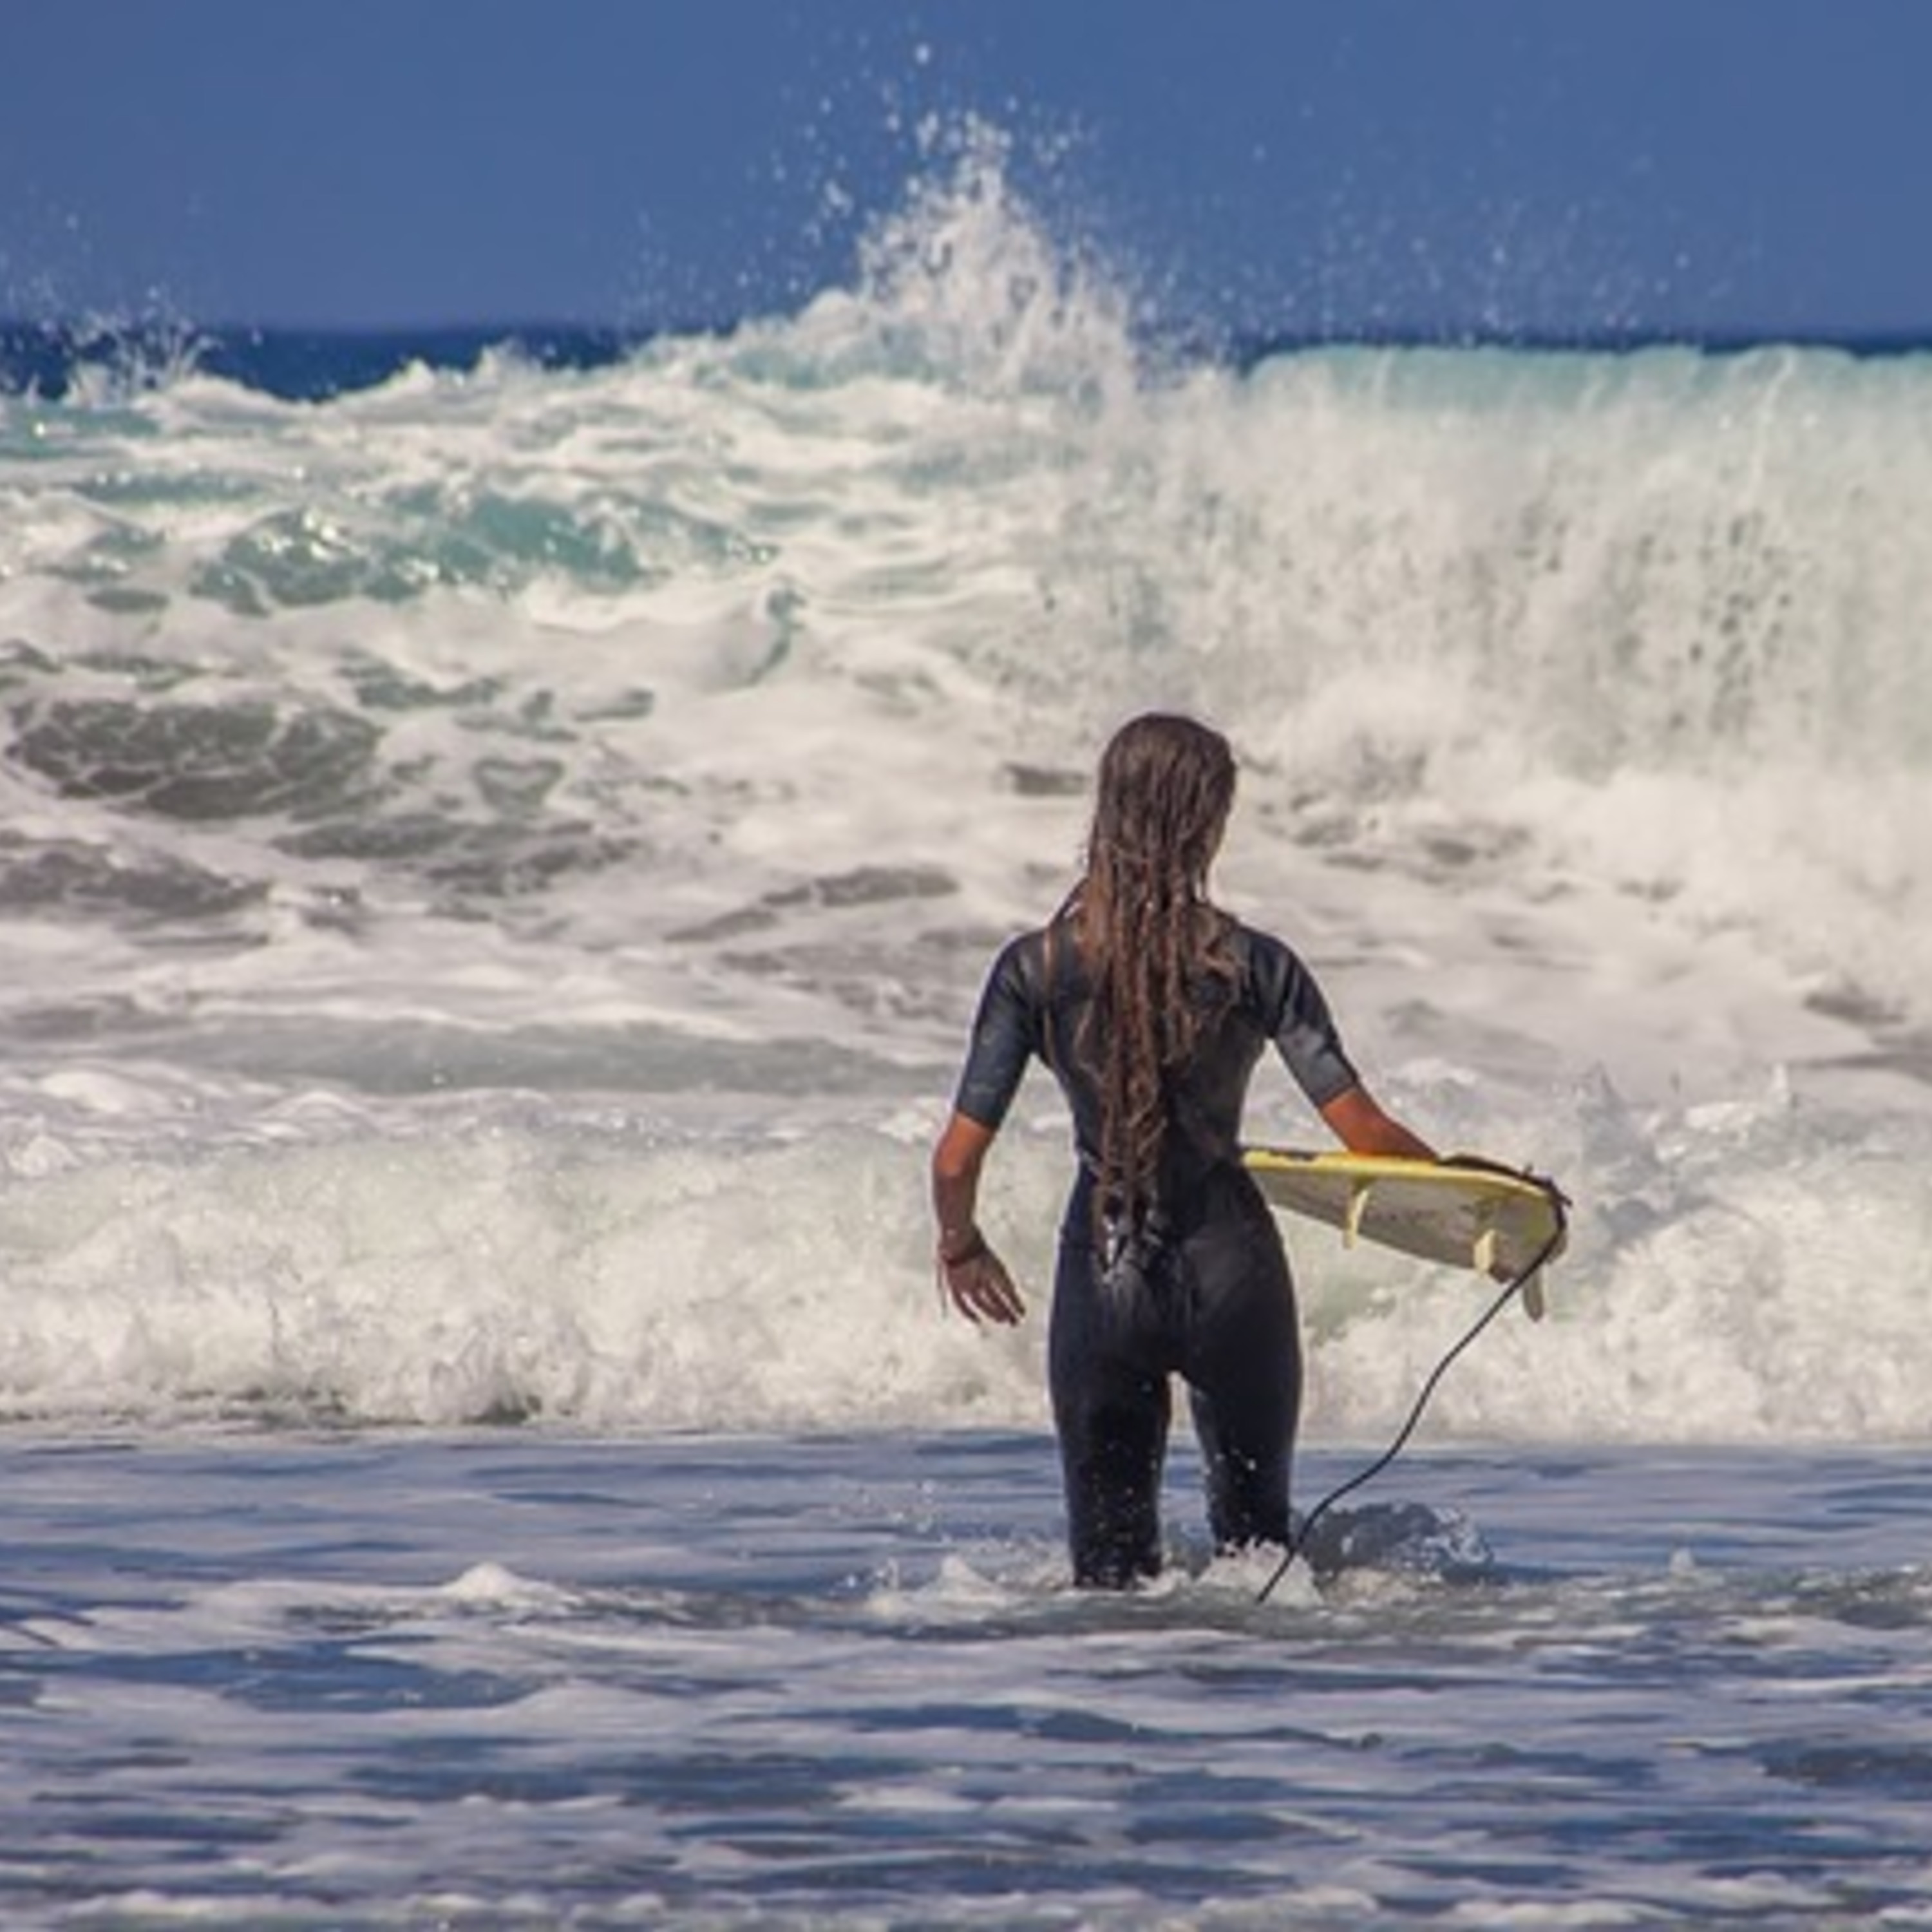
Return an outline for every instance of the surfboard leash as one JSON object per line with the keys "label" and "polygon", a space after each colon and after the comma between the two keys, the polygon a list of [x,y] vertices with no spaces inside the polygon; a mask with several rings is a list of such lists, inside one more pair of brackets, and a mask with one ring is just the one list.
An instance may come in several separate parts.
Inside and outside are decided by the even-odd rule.
{"label": "surfboard leash", "polygon": [[1298,1529],[1292,1527],[1285,1554],[1256,1594],[1256,1604],[1265,1604],[1297,1558],[1306,1547],[1314,1526],[1340,1502],[1388,1468],[1407,1446],[1436,1389],[1452,1365],[1561,1250],[1566,1238],[1568,1198],[1554,1182],[1541,1177],[1524,1175],[1547,1191],[1555,1216],[1556,1227],[1528,1264],[1509,1280],[1481,1314],[1441,1358],[1425,1381],[1398,1433],[1386,1450],[1366,1467],[1323,1497],[1303,1520]]}

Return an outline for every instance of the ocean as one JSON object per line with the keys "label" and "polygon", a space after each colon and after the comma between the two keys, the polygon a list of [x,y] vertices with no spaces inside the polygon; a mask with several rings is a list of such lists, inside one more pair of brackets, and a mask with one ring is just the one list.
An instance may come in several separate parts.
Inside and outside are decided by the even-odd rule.
{"label": "ocean", "polygon": [[[916,187],[841,285],[780,314],[640,335],[483,327],[387,338],[24,326],[6,332],[0,421],[0,1918],[57,1928],[1773,1926],[1932,1924],[1932,353],[1787,345],[1274,344],[1163,349],[1128,295],[976,164]],[[1454,1364],[1404,1455],[1335,1511],[1319,1570],[1212,1557],[1184,1429],[1168,1472],[1168,1574],[1128,1598],[1069,1588],[1042,1348],[1067,1123],[1036,1072],[989,1169],[985,1218],[1034,1306],[1010,1334],[945,1320],[932,1283],[924,1168],[992,950],[1053,907],[1075,876],[1097,748],[1123,717],[1158,705],[1222,724],[1243,762],[1220,896],[1309,958],[1376,1091],[1435,1142],[1555,1175],[1574,1204],[1543,1323],[1508,1312]],[[1296,1489],[1307,1508],[1385,1448],[1488,1285],[1292,1224],[1311,1380]],[[1262,1071],[1252,1137],[1315,1145],[1320,1127],[1279,1069]]]}

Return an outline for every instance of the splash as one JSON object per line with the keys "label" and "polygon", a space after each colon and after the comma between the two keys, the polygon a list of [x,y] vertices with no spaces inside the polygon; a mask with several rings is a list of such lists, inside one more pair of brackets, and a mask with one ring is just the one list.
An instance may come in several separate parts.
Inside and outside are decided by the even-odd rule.
{"label": "splash", "polygon": [[[913,164],[898,201],[860,232],[850,282],[818,292],[794,316],[769,319],[736,332],[735,368],[816,387],[883,378],[924,383],[1016,403],[1029,396],[1119,402],[1133,389],[1139,368],[1133,303],[1115,266],[1054,221],[1018,186],[1018,140],[1010,131],[977,116],[932,115],[916,123]],[[1035,168],[1051,176],[1064,143],[1034,142],[1028,158]]]}

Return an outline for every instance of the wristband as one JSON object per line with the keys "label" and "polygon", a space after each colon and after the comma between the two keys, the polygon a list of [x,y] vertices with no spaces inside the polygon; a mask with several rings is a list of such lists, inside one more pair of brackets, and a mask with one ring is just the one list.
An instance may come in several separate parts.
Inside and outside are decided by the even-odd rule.
{"label": "wristband", "polygon": [[937,1251],[940,1266],[950,1269],[977,1258],[988,1251],[988,1245],[982,1232],[974,1225],[968,1231],[965,1245],[956,1250],[949,1250],[943,1238]]}

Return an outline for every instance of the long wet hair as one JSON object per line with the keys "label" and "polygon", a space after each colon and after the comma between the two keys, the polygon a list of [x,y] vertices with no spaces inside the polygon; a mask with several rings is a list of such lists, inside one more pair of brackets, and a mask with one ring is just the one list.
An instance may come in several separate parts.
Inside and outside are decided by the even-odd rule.
{"label": "long wet hair", "polygon": [[1188,1063],[1213,1002],[1211,987],[1233,980],[1232,922],[1208,902],[1206,881],[1234,800],[1237,766],[1228,740],[1211,728],[1184,716],[1153,712],[1133,719],[1114,734],[1102,758],[1084,878],[1070,902],[1078,945],[1093,991],[1082,1036],[1082,1056],[1098,1079],[1102,1119],[1097,1210],[1118,1228],[1138,1228],[1156,1197],[1161,1155],[1171,1120],[1176,1077]]}

